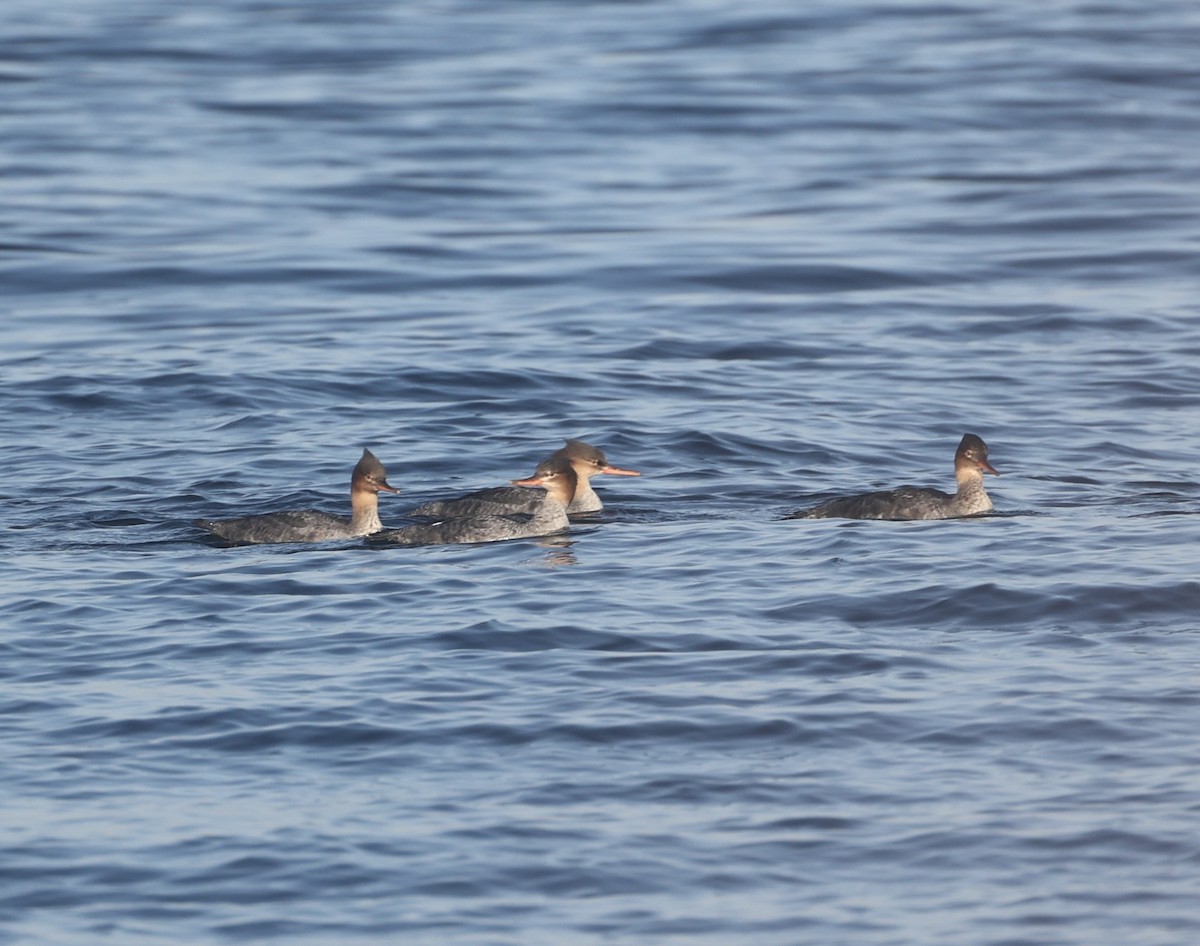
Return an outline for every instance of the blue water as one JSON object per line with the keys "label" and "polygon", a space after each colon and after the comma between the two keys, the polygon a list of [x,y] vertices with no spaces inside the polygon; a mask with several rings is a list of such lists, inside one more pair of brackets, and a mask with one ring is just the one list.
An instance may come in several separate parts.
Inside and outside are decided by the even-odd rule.
{"label": "blue water", "polygon": [[[813,946],[1172,946],[1200,940],[1200,639],[1200,322],[1196,291],[1200,267],[1200,6],[1181,0],[958,2],[326,2],[7,0],[0,10],[0,424],[4,446],[0,601],[0,942],[19,944],[313,944]],[[605,513],[562,538],[459,548],[372,549],[360,544],[218,548],[190,520],[308,506],[345,512],[348,472],[368,445],[404,493],[380,497],[385,524],[416,503],[522,477],[566,437],[584,437],[642,478],[601,478]],[[942,523],[783,521],[786,512],[842,492],[912,483],[950,487],[952,448],[967,430],[990,443],[995,516]]]}

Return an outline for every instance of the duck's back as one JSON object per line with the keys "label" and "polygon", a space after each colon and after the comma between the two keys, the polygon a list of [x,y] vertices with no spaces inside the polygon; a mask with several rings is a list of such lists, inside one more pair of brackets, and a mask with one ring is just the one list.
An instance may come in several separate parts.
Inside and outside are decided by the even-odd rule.
{"label": "duck's back", "polygon": [[477,491],[458,498],[425,503],[407,512],[407,516],[435,518],[439,519],[507,515],[518,513],[532,513],[540,505],[542,498],[539,491],[518,487],[497,487]]}
{"label": "duck's back", "polygon": [[[478,491],[453,499],[432,501],[409,510],[406,515],[411,517],[440,519],[487,516],[500,516],[518,513],[533,513],[541,505],[542,497],[538,491],[520,487],[497,487]],[[575,496],[568,507],[569,514],[597,512],[604,507],[598,496],[585,479],[581,478]]]}
{"label": "duck's back", "polygon": [[810,509],[791,514],[786,518],[804,518],[811,519],[834,518],[889,520],[920,520],[948,518],[964,514],[954,510],[954,496],[935,489],[910,486],[904,486],[895,489],[868,493],[829,500]]}
{"label": "duck's back", "polygon": [[541,504],[531,513],[489,514],[445,519],[439,522],[414,524],[395,529],[386,529],[369,536],[368,540],[374,544],[413,546],[457,544],[474,544],[547,535],[567,529],[570,524],[562,504],[541,494]]}
{"label": "duck's back", "polygon": [[285,511],[223,520],[195,520],[195,525],[229,541],[250,544],[309,542],[354,537],[348,519],[315,509]]}

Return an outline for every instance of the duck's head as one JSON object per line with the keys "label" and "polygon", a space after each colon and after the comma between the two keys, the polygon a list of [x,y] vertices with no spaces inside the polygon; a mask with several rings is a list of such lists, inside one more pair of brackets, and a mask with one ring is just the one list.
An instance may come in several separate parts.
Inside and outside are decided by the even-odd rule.
{"label": "duck's head", "polygon": [[528,478],[510,481],[515,485],[527,487],[542,487],[553,497],[568,506],[574,497],[577,481],[577,475],[570,461],[561,457],[552,457],[538,464],[533,475]]}
{"label": "duck's head", "polygon": [[598,474],[633,476],[639,476],[641,472],[620,468],[612,465],[607,461],[604,451],[581,440],[568,439],[563,447],[554,453],[551,458],[559,458],[568,460],[579,476],[588,477]]}
{"label": "duck's head", "polygon": [[364,448],[363,455],[352,472],[351,491],[368,491],[377,493],[383,491],[394,493],[399,493],[398,489],[387,483],[385,467],[370,450]]}
{"label": "duck's head", "polygon": [[985,442],[975,434],[967,433],[963,437],[956,451],[955,458],[956,469],[976,470],[998,476],[999,472],[988,462],[988,448]]}

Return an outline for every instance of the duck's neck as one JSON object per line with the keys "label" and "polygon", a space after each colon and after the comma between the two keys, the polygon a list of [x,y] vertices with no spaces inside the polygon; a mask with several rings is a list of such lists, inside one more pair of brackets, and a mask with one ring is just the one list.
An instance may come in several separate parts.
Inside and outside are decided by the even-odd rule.
{"label": "duck's neck", "polygon": [[954,500],[956,507],[964,512],[984,512],[992,509],[993,505],[986,492],[982,472],[976,468],[970,467],[963,467],[956,470],[957,491]]}
{"label": "duck's neck", "polygon": [[573,495],[568,501],[569,506],[580,511],[590,511],[602,508],[599,497],[591,486],[589,477],[577,474],[577,479]]}
{"label": "duck's neck", "polygon": [[379,531],[383,528],[378,513],[378,493],[373,490],[355,489],[351,493],[352,518],[351,516],[350,530],[353,535],[367,535]]}
{"label": "duck's neck", "polygon": [[573,476],[564,475],[555,480],[546,490],[546,506],[560,506],[564,509],[570,505],[578,493],[578,479]]}

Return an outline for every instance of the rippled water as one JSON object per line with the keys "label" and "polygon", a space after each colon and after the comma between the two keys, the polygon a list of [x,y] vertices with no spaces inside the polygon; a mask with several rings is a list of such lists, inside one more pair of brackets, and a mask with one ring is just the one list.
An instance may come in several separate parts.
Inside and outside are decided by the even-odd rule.
{"label": "rippled water", "polygon": [[[1178,944],[1200,936],[1198,724],[1200,337],[1197,302],[1200,11],[1190,3],[493,3],[14,3],[0,10],[0,388],[6,457],[0,610],[0,941],[18,943],[780,944]],[[598,481],[607,509],[563,538],[458,548],[213,547],[190,520],[308,505],[344,512],[349,469],[369,445],[404,494],[380,498],[385,524],[415,503],[524,476],[567,436],[587,439],[644,476]],[[781,520],[784,513],[841,492],[909,483],[950,486],[952,449],[966,430],[989,441],[995,516],[925,524]]]}

